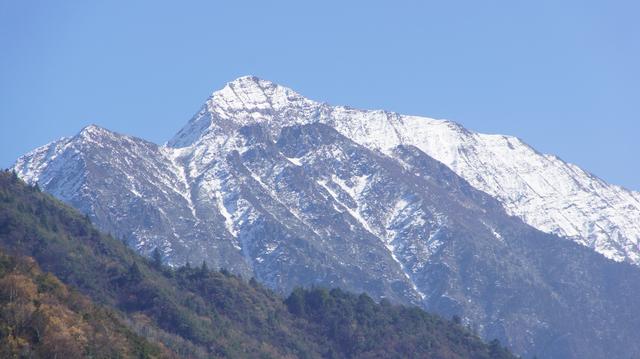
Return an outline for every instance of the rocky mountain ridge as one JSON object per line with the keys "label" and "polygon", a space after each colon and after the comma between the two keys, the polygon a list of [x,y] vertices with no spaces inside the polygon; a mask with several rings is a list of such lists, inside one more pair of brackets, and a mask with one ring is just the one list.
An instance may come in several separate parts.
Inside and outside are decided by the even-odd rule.
{"label": "rocky mountain ridge", "polygon": [[309,100],[289,89],[255,77],[242,77],[228,84],[209,98],[199,113],[168,143],[168,147],[208,147],[218,134],[243,125],[257,123],[266,125],[274,135],[284,126],[316,122],[326,123],[352,140],[369,148],[390,154],[394,147],[402,144],[415,146],[430,156],[446,165],[476,188],[498,198],[509,214],[517,216],[537,229],[571,239],[589,247],[613,260],[640,264],[640,193],[609,184],[574,165],[563,161],[556,156],[539,153],[516,137],[475,133],[454,122],[415,116],[407,116],[385,111],[358,110],[342,106],[333,106]]}

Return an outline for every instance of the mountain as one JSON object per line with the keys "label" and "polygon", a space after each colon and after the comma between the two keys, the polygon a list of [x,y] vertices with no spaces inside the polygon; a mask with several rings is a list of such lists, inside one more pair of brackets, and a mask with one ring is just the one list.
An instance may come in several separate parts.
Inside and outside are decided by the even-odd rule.
{"label": "mountain", "polygon": [[[341,106],[332,106],[307,99],[287,88],[253,77],[241,77],[213,94],[189,123],[164,147],[147,144],[163,155],[162,167],[170,167],[173,178],[167,178],[178,195],[186,200],[184,205],[190,207],[187,176],[196,177],[216,154],[215,150],[229,133],[244,125],[259,123],[266,126],[274,137],[283,126],[316,122],[328,124],[342,134],[363,146],[390,154],[397,145],[412,145],[446,165],[476,188],[497,198],[508,213],[517,216],[530,225],[542,231],[568,238],[591,248],[613,260],[640,264],[640,193],[609,184],[574,165],[565,162],[553,155],[541,154],[515,137],[474,133],[453,122],[381,111],[364,111]],[[14,167],[22,177],[31,182],[48,182],[56,168],[45,170],[70,140],[61,139],[19,158]],[[61,198],[68,199],[72,194],[73,183],[49,185]],[[175,162],[188,151],[192,157],[203,156],[188,164]],[[90,126],[84,132],[101,131],[98,127]],[[135,237],[155,236],[155,233],[139,233]],[[135,192],[135,184],[129,189]]]}
{"label": "mountain", "polygon": [[289,125],[316,122],[328,124],[342,134],[365,147],[388,154],[398,145],[412,145],[446,165],[476,188],[497,198],[509,214],[517,216],[539,230],[572,239],[595,250],[613,260],[640,264],[640,193],[609,184],[574,165],[565,162],[555,156],[541,154],[515,137],[474,133],[453,122],[399,114],[385,111],[364,111],[341,106],[333,106],[309,100],[289,89],[254,77],[242,77],[228,84],[221,90],[214,93],[196,115],[167,145],[173,148],[193,147],[198,148],[210,148],[219,136],[243,125],[260,123],[267,126],[272,134]]}
{"label": "mountain", "polygon": [[21,175],[28,183],[38,182],[43,189],[88,214],[102,230],[128,240],[130,244],[140,252],[148,254],[158,246],[172,263],[184,264],[188,259],[193,263],[201,263],[204,258],[220,267],[230,268],[239,273],[248,274],[249,270],[226,232],[221,217],[197,215],[192,190],[182,167],[176,162],[175,153],[151,143],[132,137],[120,135],[93,125],[85,128],[77,135],[71,138],[64,138],[37,150],[31,154],[33,161],[27,161],[20,165],[23,169],[29,168],[30,175]]}
{"label": "mountain", "polygon": [[376,304],[367,294],[355,295],[336,289],[295,290],[285,301],[253,280],[248,282],[225,271],[210,271],[205,265],[173,269],[163,266],[157,252],[152,261],[140,257],[116,240],[97,231],[85,217],[7,172],[0,174],[0,345],[0,352],[5,357],[122,358],[210,358],[214,357],[249,358],[403,358],[407,357],[442,358],[507,359],[515,358],[495,341],[487,345],[460,325],[426,313],[419,309],[393,305],[386,300]]}
{"label": "mountain", "polygon": [[[617,232],[603,222],[588,222],[608,235],[624,233],[595,248],[605,253],[612,247],[631,264],[634,251],[624,243],[635,243],[637,193],[610,186],[562,162],[540,154],[513,138],[475,134],[454,123],[377,111],[363,111],[317,103],[283,87],[252,77],[243,77],[214,93],[189,123],[163,147],[91,125],[72,138],[61,139],[19,158],[14,168],[18,175],[86,213],[98,227],[122,239],[147,256],[157,247],[170,265],[205,262],[259,281],[284,294],[299,286],[338,287],[401,303],[414,304],[446,316],[457,315],[486,339],[498,338],[519,354],[556,358],[624,358],[639,352],[637,309],[640,287],[638,267],[625,263],[614,263],[586,247],[552,233],[566,224],[555,208],[565,216],[573,212],[562,208],[585,208],[607,200],[607,209],[589,211],[620,227]],[[582,244],[598,242],[595,230],[575,239]],[[587,221],[594,216],[584,210],[571,221]],[[550,172],[561,185],[540,179]],[[544,202],[544,210],[531,204]],[[590,195],[576,195],[577,188]]]}

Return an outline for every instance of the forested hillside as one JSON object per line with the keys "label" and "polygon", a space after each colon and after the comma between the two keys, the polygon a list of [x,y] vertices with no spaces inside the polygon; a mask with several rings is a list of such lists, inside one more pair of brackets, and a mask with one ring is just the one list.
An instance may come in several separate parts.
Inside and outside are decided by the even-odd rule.
{"label": "forested hillside", "polygon": [[[459,325],[418,309],[394,305],[388,302],[377,303],[366,295],[356,295],[333,289],[297,289],[285,300],[252,280],[246,280],[222,270],[213,270],[204,265],[190,265],[173,269],[162,265],[162,257],[158,254],[152,259],[141,258],[118,240],[97,231],[84,216],[34,187],[28,186],[8,171],[0,175],[0,248],[10,256],[2,256],[0,271],[3,295],[0,338],[15,355],[27,347],[34,353],[49,354],[46,326],[40,328],[31,317],[47,302],[66,314],[66,323],[59,324],[70,331],[65,338],[87,338],[68,346],[79,356],[94,357],[163,356],[163,346],[179,357],[190,358],[228,357],[237,358],[371,358],[375,357],[396,358],[414,357],[429,358],[512,358],[496,341],[488,345]],[[13,288],[19,288],[21,305],[27,309],[18,326],[11,310],[17,299]],[[40,320],[52,320],[60,315],[45,315]],[[104,337],[105,330],[111,335]]]}
{"label": "forested hillside", "polygon": [[37,263],[31,257],[15,257],[6,255],[0,251],[0,358],[63,358],[70,359],[86,357],[99,358],[165,358],[174,357],[171,352],[135,334],[125,325],[114,311],[95,305],[85,296],[63,284],[56,276],[41,271]]}

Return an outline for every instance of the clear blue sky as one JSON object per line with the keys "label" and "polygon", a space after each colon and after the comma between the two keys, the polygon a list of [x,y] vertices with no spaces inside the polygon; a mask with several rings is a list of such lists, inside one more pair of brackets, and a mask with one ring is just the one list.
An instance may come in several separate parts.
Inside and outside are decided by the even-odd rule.
{"label": "clear blue sky", "polygon": [[376,108],[455,120],[476,131],[516,135],[543,152],[553,153],[615,183],[640,191],[640,1],[516,1],[298,1],[54,1],[0,0],[0,167],[8,167],[18,155],[61,136],[74,134],[89,122],[163,144],[192,116],[209,94],[237,76],[252,74],[286,85],[311,98],[361,108]]}

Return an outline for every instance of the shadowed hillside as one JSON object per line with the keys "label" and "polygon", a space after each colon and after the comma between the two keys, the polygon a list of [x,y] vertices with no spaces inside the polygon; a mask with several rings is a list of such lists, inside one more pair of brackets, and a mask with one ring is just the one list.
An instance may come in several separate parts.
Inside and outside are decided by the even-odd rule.
{"label": "shadowed hillside", "polygon": [[[180,357],[349,358],[363,357],[512,358],[497,342],[487,345],[459,325],[418,309],[392,305],[388,302],[376,303],[366,295],[354,295],[338,290],[313,289],[309,290],[297,289],[285,300],[251,280],[247,281],[226,271],[212,271],[205,264],[174,269],[163,266],[161,256],[148,260],[135,254],[119,241],[94,229],[85,217],[34,187],[27,186],[12,173],[0,173],[0,247],[11,256],[28,256],[34,259],[33,268],[27,270],[24,263],[31,263],[29,259],[3,257],[2,281],[9,281],[16,276],[24,276],[24,303],[42,302],[42,298],[54,298],[57,305],[71,307],[68,323],[84,323],[87,335],[97,335],[91,324],[105,322],[120,329],[119,339],[107,347],[124,357],[142,350],[149,355],[161,355],[159,347],[146,343],[129,331],[146,337],[153,342],[160,342]],[[3,317],[2,341],[17,340],[23,337],[34,342],[32,329],[18,331]],[[66,286],[77,289],[97,303],[113,308],[118,315],[90,313],[107,313]],[[99,344],[89,340],[76,342],[77,350],[87,353]],[[55,283],[51,289],[42,286],[43,281]],[[44,274],[37,268],[36,263],[44,270],[53,274]],[[128,328],[121,327],[119,315]]]}

